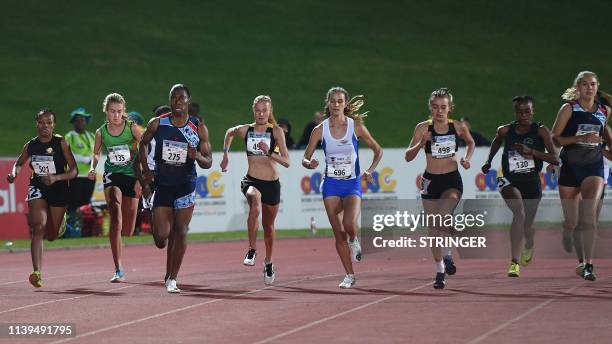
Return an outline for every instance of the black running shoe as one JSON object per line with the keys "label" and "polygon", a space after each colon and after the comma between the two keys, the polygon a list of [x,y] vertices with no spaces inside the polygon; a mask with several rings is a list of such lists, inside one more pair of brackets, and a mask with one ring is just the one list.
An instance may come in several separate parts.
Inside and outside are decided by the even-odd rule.
{"label": "black running shoe", "polygon": [[443,261],[445,265],[445,273],[448,275],[453,275],[456,273],[457,269],[454,263],[452,256],[445,256],[443,259]]}
{"label": "black running shoe", "polygon": [[433,284],[434,289],[443,289],[445,286],[445,273],[436,273],[435,281]]}
{"label": "black running shoe", "polygon": [[254,266],[255,264],[256,250],[251,248],[247,253],[245,256],[243,263],[245,265],[250,266]]}
{"label": "black running shoe", "polygon": [[585,266],[583,274],[583,278],[586,280],[591,281],[595,281],[597,277],[596,276],[593,271],[594,269],[593,264],[587,263]]}
{"label": "black running shoe", "polygon": [[571,253],[573,250],[573,234],[571,231],[563,230],[562,234],[562,244],[564,249],[567,253]]}

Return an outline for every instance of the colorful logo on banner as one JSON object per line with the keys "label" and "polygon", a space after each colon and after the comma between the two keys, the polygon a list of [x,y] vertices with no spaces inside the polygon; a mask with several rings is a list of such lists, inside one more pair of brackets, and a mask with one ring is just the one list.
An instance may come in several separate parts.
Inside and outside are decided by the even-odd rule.
{"label": "colorful logo on banner", "polygon": [[196,193],[199,197],[204,198],[210,197],[211,198],[218,198],[223,196],[224,189],[225,185],[221,181],[222,173],[217,171],[213,171],[207,175],[209,176],[201,175],[197,177],[196,184]]}
{"label": "colorful logo on banner", "polygon": [[[397,181],[392,178],[394,171],[391,167],[383,167],[379,172],[375,170],[372,174],[375,183],[368,182],[362,174],[361,183],[362,192],[365,193],[369,192],[376,193],[382,192],[383,193],[389,193],[394,191],[397,185]],[[309,176],[305,176],[300,180],[301,188],[304,194],[308,194],[313,193],[318,194],[321,192],[320,188],[323,177],[320,172],[316,172]]]}
{"label": "colorful logo on banner", "polygon": [[[481,172],[478,173],[475,178],[475,185],[479,191],[495,191],[498,189],[497,184],[497,178],[503,176],[502,170],[491,169],[486,175]],[[556,174],[546,172],[546,173],[541,172],[539,173],[542,189],[555,190],[557,189],[558,183]]]}

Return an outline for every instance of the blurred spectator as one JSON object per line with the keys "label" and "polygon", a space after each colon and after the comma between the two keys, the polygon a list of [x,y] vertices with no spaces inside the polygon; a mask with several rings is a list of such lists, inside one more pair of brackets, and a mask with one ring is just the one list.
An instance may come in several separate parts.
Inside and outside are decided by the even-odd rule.
{"label": "blurred spectator", "polygon": [[128,113],[128,119],[133,121],[135,123],[140,127],[143,128],[145,120],[143,116],[138,112],[133,111]]}
{"label": "blurred spectator", "polygon": [[[491,141],[478,132],[472,130],[472,127],[468,117],[461,117],[460,121],[467,127],[471,134],[474,140],[477,147],[480,146],[485,146],[489,147],[491,145]],[[458,146],[461,147],[465,147],[466,145],[465,141],[462,139],[458,137]]]}
{"label": "blurred spectator", "polygon": [[203,118],[200,113],[200,107],[198,103],[190,103],[188,108],[188,112],[190,116],[194,116],[198,118],[201,123],[203,120]]}
{"label": "blurred spectator", "polygon": [[85,129],[92,116],[82,106],[71,112],[69,122],[74,126],[74,130],[72,130],[65,135],[65,139],[71,149],[77,164],[78,174],[76,178],[70,181],[67,209],[67,231],[66,236],[80,236],[81,230],[80,222],[77,215],[77,209],[82,206],[90,203],[95,185],[95,180],[88,180],[88,174],[95,141],[95,134]]}
{"label": "blurred spectator", "polygon": [[285,135],[286,145],[288,149],[295,149],[295,143],[293,139],[291,137],[291,125],[290,123],[287,119],[281,118],[277,121],[279,126],[283,129]]}
{"label": "blurred spectator", "polygon": [[[313,116],[313,120],[307,123],[303,130],[302,136],[296,145],[296,149],[305,149],[308,144],[309,139],[313,129],[323,121],[325,115],[320,111],[316,111]],[[321,142],[319,141],[317,145],[317,149],[321,147]]]}

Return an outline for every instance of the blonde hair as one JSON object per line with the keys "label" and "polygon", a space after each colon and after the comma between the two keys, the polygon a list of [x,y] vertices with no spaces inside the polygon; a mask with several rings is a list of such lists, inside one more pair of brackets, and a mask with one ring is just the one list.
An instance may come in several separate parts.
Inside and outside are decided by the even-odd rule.
{"label": "blonde hair", "polygon": [[123,96],[117,93],[111,93],[106,96],[103,102],[103,112],[107,112],[108,104],[111,103],[119,103],[124,105],[125,108],[125,100]]}
{"label": "blonde hair", "polygon": [[454,109],[454,105],[453,96],[449,88],[441,88],[437,89],[432,92],[428,101],[428,106],[431,106],[432,101],[436,98],[444,98],[448,99],[450,110],[449,108],[449,112],[452,112]]}
{"label": "blonde hair", "polygon": [[359,109],[364,105],[364,95],[359,95],[355,96],[349,100],[349,94],[344,88],[336,86],[329,89],[326,95],[324,111],[326,117],[329,117],[330,115],[328,104],[331,97],[334,93],[342,93],[347,101],[347,104],[344,110],[344,115],[351,118],[359,123],[363,123],[369,111],[358,113]]}
{"label": "blonde hair", "polygon": [[565,90],[561,97],[564,101],[574,101],[579,99],[579,93],[577,87],[580,82],[587,76],[593,76],[597,81],[598,86],[599,84],[599,79],[597,75],[593,72],[589,71],[581,71],[576,77],[571,87]]}
{"label": "blonde hair", "polygon": [[273,114],[273,107],[271,98],[267,95],[260,95],[254,98],[252,107],[254,111],[256,104],[257,104],[261,102],[265,102],[269,103],[270,107],[270,115],[268,119],[268,123],[274,126],[277,126],[277,122]]}

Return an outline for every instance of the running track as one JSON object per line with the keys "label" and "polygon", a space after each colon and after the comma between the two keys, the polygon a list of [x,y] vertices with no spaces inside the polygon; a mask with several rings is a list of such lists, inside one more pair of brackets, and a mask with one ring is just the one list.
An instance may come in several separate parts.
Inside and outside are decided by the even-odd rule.
{"label": "running track", "polygon": [[[431,287],[432,267],[431,259],[385,256],[378,254],[366,255],[356,268],[358,280],[354,289],[342,290],[337,287],[343,276],[331,237],[277,240],[275,256],[278,267],[277,284],[267,288],[262,281],[262,251],[254,268],[241,265],[246,242],[193,243],[189,246],[178,282],[183,291],[180,295],[169,295],[162,286],[166,253],[151,246],[132,246],[124,249],[124,259],[127,275],[126,283],[111,284],[112,261],[109,249],[58,250],[45,252],[43,287],[35,291],[26,280],[31,268],[29,252],[0,254],[0,323],[76,323],[77,338],[23,340],[0,338],[0,343],[204,343],[325,343],[329,342],[462,343],[542,343],[607,342],[612,335],[609,319],[612,309],[612,259],[600,259],[596,265],[599,281],[587,282],[575,276],[573,259],[538,259],[537,253],[533,264],[522,270],[521,278],[505,278],[507,263],[505,259],[466,259],[458,261],[458,274],[447,279],[447,289],[438,292]],[[428,251],[422,250],[414,256],[429,257]]]}

